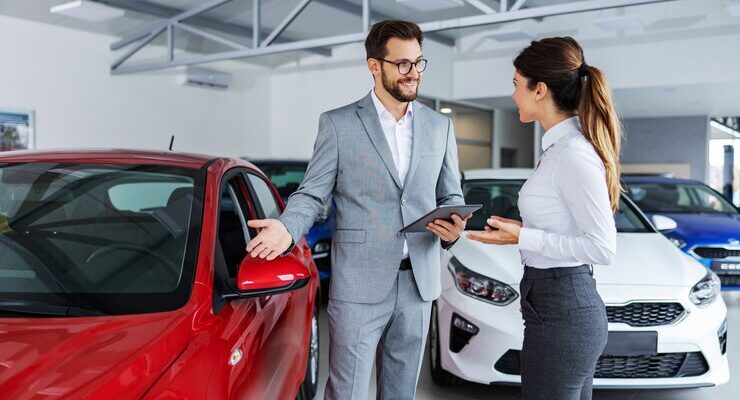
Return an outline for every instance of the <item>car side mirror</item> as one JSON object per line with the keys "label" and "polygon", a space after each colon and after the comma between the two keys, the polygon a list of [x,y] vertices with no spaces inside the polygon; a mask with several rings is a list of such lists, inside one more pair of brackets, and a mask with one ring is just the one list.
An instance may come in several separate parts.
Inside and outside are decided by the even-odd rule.
{"label": "car side mirror", "polygon": [[657,230],[661,232],[667,232],[675,230],[678,226],[675,220],[671,219],[671,218],[660,215],[652,215],[652,221]]}
{"label": "car side mirror", "polygon": [[238,266],[236,285],[238,297],[252,297],[277,294],[296,290],[306,286],[310,282],[311,272],[306,266],[296,259],[290,256],[282,257],[269,261],[247,255]]}

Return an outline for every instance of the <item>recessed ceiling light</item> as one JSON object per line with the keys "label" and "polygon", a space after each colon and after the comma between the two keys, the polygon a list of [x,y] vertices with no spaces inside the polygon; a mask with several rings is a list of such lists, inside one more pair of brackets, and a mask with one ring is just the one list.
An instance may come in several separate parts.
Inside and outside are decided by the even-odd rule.
{"label": "recessed ceiling light", "polygon": [[440,112],[444,114],[450,114],[452,113],[452,109],[448,107],[444,107],[440,109]]}
{"label": "recessed ceiling light", "polygon": [[593,22],[600,28],[606,31],[616,31],[636,29],[642,29],[645,27],[645,23],[638,17],[631,15],[626,15],[622,16],[598,19]]}
{"label": "recessed ceiling light", "polygon": [[124,15],[124,11],[120,9],[91,1],[85,0],[76,0],[52,7],[49,11],[52,13],[85,20],[95,22],[99,22],[120,17]]}

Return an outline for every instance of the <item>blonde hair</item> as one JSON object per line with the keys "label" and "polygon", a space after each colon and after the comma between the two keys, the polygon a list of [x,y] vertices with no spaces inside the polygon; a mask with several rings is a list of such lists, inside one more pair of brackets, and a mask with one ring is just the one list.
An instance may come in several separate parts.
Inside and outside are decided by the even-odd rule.
{"label": "blonde hair", "polygon": [[620,162],[622,131],[613,103],[610,89],[605,76],[602,71],[594,67],[587,66],[577,111],[584,136],[588,139],[603,162],[606,170],[606,179],[612,211],[616,212],[619,205],[620,194],[623,190],[620,183],[621,169]]}

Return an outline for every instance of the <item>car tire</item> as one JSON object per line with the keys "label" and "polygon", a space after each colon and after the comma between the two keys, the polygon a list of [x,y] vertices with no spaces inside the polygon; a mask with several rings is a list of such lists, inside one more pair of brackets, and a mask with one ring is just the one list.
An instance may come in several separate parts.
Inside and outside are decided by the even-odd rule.
{"label": "car tire", "polygon": [[450,373],[442,368],[440,356],[441,350],[436,301],[432,305],[429,335],[430,364],[431,376],[434,383],[441,386],[446,386],[453,385],[459,382],[459,378]]}
{"label": "car tire", "polygon": [[311,336],[309,342],[307,363],[305,376],[298,393],[297,400],[310,400],[314,399],[318,387],[319,365],[319,354],[320,356],[319,341],[320,337],[319,332],[319,296],[316,297],[313,314],[311,322]]}

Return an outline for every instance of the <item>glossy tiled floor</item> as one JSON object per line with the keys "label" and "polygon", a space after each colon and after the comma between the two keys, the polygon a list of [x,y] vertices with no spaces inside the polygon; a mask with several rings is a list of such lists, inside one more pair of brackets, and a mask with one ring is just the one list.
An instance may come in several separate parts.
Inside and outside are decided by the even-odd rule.
{"label": "glossy tiled floor", "polygon": [[[728,350],[732,377],[729,383],[719,387],[708,388],[673,390],[626,390],[622,391],[606,390],[596,390],[593,399],[604,400],[626,399],[631,400],[686,400],[690,399],[713,400],[733,400],[740,399],[740,332],[740,292],[723,293],[724,299],[728,307]],[[455,386],[450,388],[436,386],[431,380],[429,373],[428,359],[425,358],[419,382],[416,399],[421,400],[454,399],[452,400],[468,399],[505,400],[520,398],[519,390],[515,388],[481,385],[469,383]],[[324,386],[327,378],[328,362],[328,323],[324,312],[321,317],[322,341],[321,345],[320,386],[316,399],[322,399]],[[375,399],[375,384],[371,381],[370,386],[371,399]]]}

